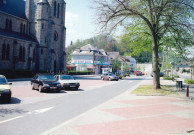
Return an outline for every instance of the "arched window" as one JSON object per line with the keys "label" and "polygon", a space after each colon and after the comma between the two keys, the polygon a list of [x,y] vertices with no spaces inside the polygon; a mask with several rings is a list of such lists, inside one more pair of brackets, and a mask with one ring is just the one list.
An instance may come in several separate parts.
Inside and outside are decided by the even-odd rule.
{"label": "arched window", "polygon": [[9,60],[10,50],[10,45],[8,43],[6,50],[6,59]]}
{"label": "arched window", "polygon": [[55,30],[54,37],[54,41],[57,41],[58,39],[58,34]]}
{"label": "arched window", "polygon": [[33,54],[33,61],[35,61],[35,49],[34,47]]}
{"label": "arched window", "polygon": [[25,47],[23,47],[22,58],[23,61],[25,61]]}
{"label": "arched window", "polygon": [[5,57],[6,53],[6,46],[7,45],[3,44],[2,55],[2,60],[5,60],[6,55]]}
{"label": "arched window", "polygon": [[23,26],[23,33],[25,33],[25,23]]}
{"label": "arched window", "polygon": [[21,22],[20,27],[20,33],[24,32],[23,31],[23,24]]}
{"label": "arched window", "polygon": [[54,16],[56,16],[56,8],[57,4],[55,0],[54,5]]}
{"label": "arched window", "polygon": [[9,21],[10,20],[6,19],[6,29],[10,28],[9,27]]}
{"label": "arched window", "polygon": [[12,20],[10,20],[9,23],[9,30],[12,30]]}
{"label": "arched window", "polygon": [[20,45],[19,54],[19,60],[22,61],[22,47]]}
{"label": "arched window", "polygon": [[58,9],[57,16],[59,19],[60,11],[60,4],[58,2]]}

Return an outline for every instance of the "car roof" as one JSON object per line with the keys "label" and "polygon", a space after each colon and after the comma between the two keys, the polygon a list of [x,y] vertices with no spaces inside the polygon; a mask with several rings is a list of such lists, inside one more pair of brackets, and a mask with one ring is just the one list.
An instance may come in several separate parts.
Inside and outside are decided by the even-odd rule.
{"label": "car roof", "polygon": [[0,75],[0,77],[6,77],[4,75]]}

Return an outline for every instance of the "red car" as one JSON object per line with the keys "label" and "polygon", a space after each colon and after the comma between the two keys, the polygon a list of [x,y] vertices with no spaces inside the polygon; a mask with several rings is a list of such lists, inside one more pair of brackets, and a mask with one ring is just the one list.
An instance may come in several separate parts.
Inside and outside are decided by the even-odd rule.
{"label": "red car", "polygon": [[140,76],[142,75],[142,72],[140,71],[134,71],[133,75]]}

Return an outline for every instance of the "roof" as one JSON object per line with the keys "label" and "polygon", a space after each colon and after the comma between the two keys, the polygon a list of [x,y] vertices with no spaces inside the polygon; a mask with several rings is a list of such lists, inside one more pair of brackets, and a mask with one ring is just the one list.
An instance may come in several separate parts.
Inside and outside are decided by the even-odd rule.
{"label": "roof", "polygon": [[86,45],[80,48],[80,50],[99,50],[93,46],[89,44]]}
{"label": "roof", "polygon": [[37,40],[36,40],[30,36],[26,34],[22,34],[20,33],[7,30],[3,29],[0,29],[0,36],[3,36],[13,38],[27,41],[36,42],[38,43]]}
{"label": "roof", "polygon": [[107,52],[109,59],[114,59],[119,56],[119,52]]}
{"label": "roof", "polygon": [[0,0],[0,12],[2,12],[16,16],[21,18],[26,19],[25,12],[25,1],[23,0],[5,0],[6,1],[6,3],[2,2],[5,1],[3,0]]}

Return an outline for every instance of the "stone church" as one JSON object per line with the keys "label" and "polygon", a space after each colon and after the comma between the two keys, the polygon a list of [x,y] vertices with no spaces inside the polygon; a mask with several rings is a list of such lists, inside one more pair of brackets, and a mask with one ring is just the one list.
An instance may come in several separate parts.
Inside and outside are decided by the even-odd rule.
{"label": "stone church", "polygon": [[61,72],[65,70],[65,56],[66,58],[65,47],[66,32],[65,21],[65,14],[66,4],[64,0],[4,0],[0,0],[0,70],[10,69],[11,70],[28,70],[36,72],[43,71]]}

